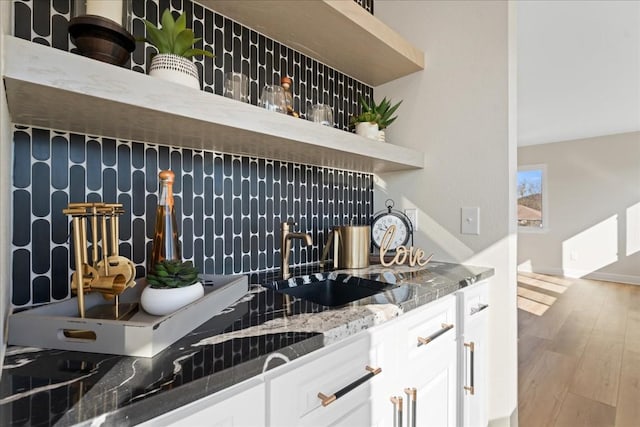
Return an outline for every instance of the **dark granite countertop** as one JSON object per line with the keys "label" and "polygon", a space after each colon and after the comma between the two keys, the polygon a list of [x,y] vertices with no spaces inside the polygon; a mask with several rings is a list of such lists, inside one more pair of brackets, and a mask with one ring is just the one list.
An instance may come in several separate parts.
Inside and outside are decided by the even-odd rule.
{"label": "dark granite countertop", "polygon": [[[271,284],[276,278],[277,272],[249,275],[251,290],[245,297],[152,358],[132,357],[12,346],[7,348],[0,385],[0,426],[41,426],[96,425],[115,426],[134,425],[255,376],[282,364],[393,318],[493,275],[493,269],[437,262],[431,262],[425,267],[396,266],[392,268],[374,266],[360,270],[343,270],[329,274],[355,276],[388,284],[389,290],[344,306],[331,308],[295,298],[287,302],[282,294],[258,284]],[[293,270],[294,275],[303,277],[291,285],[313,280],[315,269]]]}

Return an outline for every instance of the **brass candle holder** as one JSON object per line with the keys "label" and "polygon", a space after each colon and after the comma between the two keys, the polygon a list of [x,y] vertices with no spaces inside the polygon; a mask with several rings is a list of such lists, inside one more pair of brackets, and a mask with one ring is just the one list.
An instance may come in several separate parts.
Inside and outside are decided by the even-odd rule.
{"label": "brass candle holder", "polygon": [[[137,310],[137,304],[120,304],[119,297],[127,288],[135,285],[135,266],[132,261],[125,257],[119,255],[119,217],[124,211],[121,204],[93,203],[70,203],[63,213],[72,217],[72,229],[74,248],[74,257],[76,269],[72,276],[71,283],[71,289],[77,296],[79,314],[81,318],[87,317],[94,318],[122,319],[127,317]],[[84,298],[85,294],[94,291],[100,292],[106,300],[113,300],[112,304],[97,305],[86,310]],[[91,261],[88,254],[89,244],[91,244]],[[88,237],[88,225],[91,232],[91,243]]]}

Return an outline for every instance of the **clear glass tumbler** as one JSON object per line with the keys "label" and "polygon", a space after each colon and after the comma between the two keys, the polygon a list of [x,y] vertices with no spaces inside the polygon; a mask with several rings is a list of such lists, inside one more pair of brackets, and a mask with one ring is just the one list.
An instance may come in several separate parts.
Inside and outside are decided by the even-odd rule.
{"label": "clear glass tumbler", "polygon": [[284,89],[278,85],[266,85],[262,90],[259,102],[259,106],[260,106],[268,110],[277,112],[285,114],[287,113],[286,100]]}
{"label": "clear glass tumbler", "polygon": [[332,127],[334,123],[333,118],[333,109],[329,105],[323,104],[317,104],[310,106],[309,111],[306,118],[310,121],[322,124],[323,125],[330,126]]}
{"label": "clear glass tumbler", "polygon": [[247,75],[237,72],[227,72],[224,76],[224,96],[236,100],[243,102],[249,102],[249,79]]}

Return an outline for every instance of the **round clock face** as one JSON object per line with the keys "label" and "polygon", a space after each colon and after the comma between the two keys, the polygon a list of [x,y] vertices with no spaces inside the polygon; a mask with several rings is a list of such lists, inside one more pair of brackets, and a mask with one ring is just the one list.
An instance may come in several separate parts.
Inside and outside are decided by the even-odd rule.
{"label": "round clock face", "polygon": [[401,217],[393,213],[386,213],[374,219],[371,226],[372,240],[373,243],[378,249],[381,248],[383,238],[390,226],[395,226],[395,232],[387,249],[388,250],[393,251],[402,245],[406,245],[409,240],[409,226]]}

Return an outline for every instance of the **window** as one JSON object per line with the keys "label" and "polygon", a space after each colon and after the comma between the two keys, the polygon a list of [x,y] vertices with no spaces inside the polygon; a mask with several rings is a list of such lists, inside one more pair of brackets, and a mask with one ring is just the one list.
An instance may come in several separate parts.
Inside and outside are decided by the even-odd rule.
{"label": "window", "polygon": [[546,194],[546,169],[544,165],[537,165],[533,166],[520,167],[518,171],[517,190],[517,212],[518,224],[521,229],[526,229],[533,230],[546,228],[548,220],[546,212],[547,211]]}

